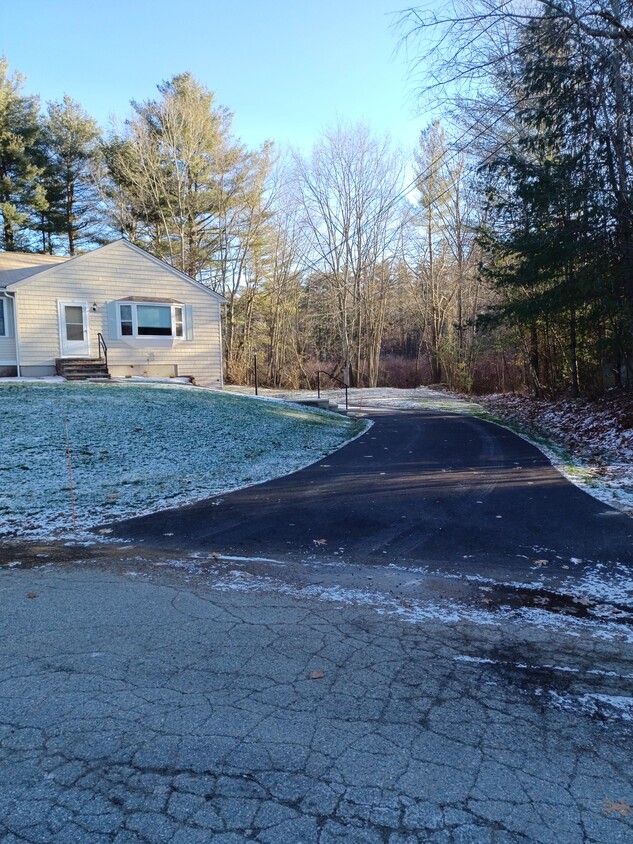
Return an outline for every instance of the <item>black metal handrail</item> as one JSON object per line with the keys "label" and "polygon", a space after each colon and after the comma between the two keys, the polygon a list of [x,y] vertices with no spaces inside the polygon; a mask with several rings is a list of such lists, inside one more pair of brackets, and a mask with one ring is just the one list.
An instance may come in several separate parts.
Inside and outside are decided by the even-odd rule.
{"label": "black metal handrail", "polygon": [[349,385],[343,380],[337,377],[326,371],[318,370],[316,374],[317,374],[317,390],[318,398],[321,399],[321,394],[320,375],[323,374],[327,375],[330,379],[335,381],[341,384],[345,389],[345,407],[346,413],[348,410],[348,393]]}
{"label": "black metal handrail", "polygon": [[[108,350],[103,336],[101,332],[98,332],[98,340],[99,360],[104,360],[106,369],[107,369],[108,365]],[[101,354],[103,349],[103,355]]]}

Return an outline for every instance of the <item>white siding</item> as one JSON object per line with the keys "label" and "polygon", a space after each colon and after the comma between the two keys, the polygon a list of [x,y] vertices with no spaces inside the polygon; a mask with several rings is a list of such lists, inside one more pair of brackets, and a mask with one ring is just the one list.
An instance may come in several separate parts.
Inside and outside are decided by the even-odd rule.
{"label": "white siding", "polygon": [[16,363],[16,350],[15,339],[11,337],[0,337],[0,366],[5,365],[12,365]]}
{"label": "white siding", "polygon": [[[16,288],[20,345],[20,362],[25,367],[49,367],[53,372],[56,358],[61,357],[57,301],[62,300],[86,301],[88,305],[88,322],[91,356],[98,357],[97,335],[100,331],[107,342],[109,367],[113,375],[156,375],[175,374],[193,377],[196,383],[205,386],[222,386],[222,366],[219,301],[200,286],[186,280],[121,240],[94,252],[60,265],[42,275],[33,277]],[[171,341],[161,338],[155,341],[150,338],[135,339],[133,344],[122,339],[113,339],[108,324],[108,303],[130,297],[169,298],[190,306],[193,319],[193,338]]]}

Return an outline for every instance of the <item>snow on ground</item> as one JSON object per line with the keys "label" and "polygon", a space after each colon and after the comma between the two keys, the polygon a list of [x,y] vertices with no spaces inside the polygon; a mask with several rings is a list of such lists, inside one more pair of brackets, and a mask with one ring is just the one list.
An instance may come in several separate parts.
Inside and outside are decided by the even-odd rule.
{"label": "snow on ground", "polygon": [[559,693],[548,689],[548,703],[558,709],[569,712],[581,712],[594,718],[609,721],[618,719],[633,723],[633,697],[625,696],[589,693],[578,696]]}
{"label": "snow on ground", "polygon": [[183,504],[287,474],[313,462],[344,444],[362,429],[358,420],[280,402],[266,402],[182,385],[162,384],[81,384],[32,382],[26,384],[15,379],[0,382],[0,401],[3,449],[0,454],[0,537],[40,538],[70,535],[73,531],[66,439],[68,429],[78,532],[102,523]]}
{"label": "snow on ground", "polygon": [[[629,567],[620,562],[611,562],[608,567],[603,563],[591,563],[587,565],[579,576],[570,576],[562,580],[560,587],[561,591],[594,601],[605,601],[633,608],[633,573]],[[613,614],[613,608],[607,607],[604,613],[606,617]]]}
{"label": "snow on ground", "polygon": [[[420,387],[413,389],[385,388],[348,388],[348,398],[350,407],[361,411],[373,408],[426,409],[459,413],[482,413],[481,406],[449,392],[438,391],[425,387]],[[291,400],[304,397],[316,398],[316,392],[284,390],[278,390],[259,388],[259,395],[264,397]],[[321,396],[344,407],[345,399],[345,389],[332,389],[330,390],[321,390]],[[253,395],[253,387],[227,386],[225,390],[244,395],[248,394]]]}
{"label": "snow on ground", "polygon": [[[499,606],[493,610],[450,598],[439,599],[409,596],[405,598],[392,592],[361,583],[357,587],[345,586],[338,583],[317,583],[301,585],[290,583],[283,575],[277,576],[256,574],[241,568],[224,570],[224,561],[234,560],[239,564],[241,558],[215,557],[195,554],[183,559],[173,559],[168,565],[182,570],[191,576],[202,576],[211,587],[222,591],[265,591],[302,598],[311,598],[344,606],[360,606],[372,608],[381,615],[400,618],[412,624],[434,621],[442,624],[469,623],[480,626],[499,627],[508,623],[517,623],[539,630],[548,630],[574,638],[593,638],[633,644],[633,627],[619,623],[614,617],[606,616],[599,619],[574,617],[568,614],[559,614],[537,607],[519,607]],[[132,577],[136,572],[128,572]]]}

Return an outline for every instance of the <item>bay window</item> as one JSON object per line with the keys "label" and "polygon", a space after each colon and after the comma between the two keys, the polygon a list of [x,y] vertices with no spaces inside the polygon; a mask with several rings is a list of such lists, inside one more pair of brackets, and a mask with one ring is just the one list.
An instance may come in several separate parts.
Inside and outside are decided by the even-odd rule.
{"label": "bay window", "polygon": [[161,337],[184,338],[184,306],[179,304],[150,302],[128,302],[124,301],[118,303],[118,326],[121,337]]}

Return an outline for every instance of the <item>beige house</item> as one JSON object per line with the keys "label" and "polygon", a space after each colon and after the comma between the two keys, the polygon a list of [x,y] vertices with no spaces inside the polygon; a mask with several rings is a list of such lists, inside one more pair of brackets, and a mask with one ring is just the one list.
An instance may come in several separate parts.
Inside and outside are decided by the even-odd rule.
{"label": "beige house", "polygon": [[221,296],[125,240],[119,240],[84,255],[72,258],[20,253],[0,253],[0,375],[40,376],[62,374],[71,377],[105,374],[104,362],[110,375],[157,377],[187,376],[202,386],[221,387],[223,383],[221,333]]}

